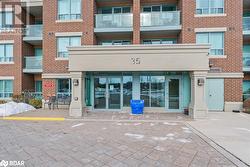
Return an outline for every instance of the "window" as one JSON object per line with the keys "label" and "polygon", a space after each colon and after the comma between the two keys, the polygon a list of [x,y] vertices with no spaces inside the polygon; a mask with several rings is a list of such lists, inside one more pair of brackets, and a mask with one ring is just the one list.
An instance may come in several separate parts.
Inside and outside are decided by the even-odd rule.
{"label": "window", "polygon": [[148,40],[143,40],[143,44],[176,44],[177,42],[177,40],[175,39],[146,39]]}
{"label": "window", "polygon": [[42,81],[35,81],[35,92],[40,93],[42,92]]}
{"label": "window", "polygon": [[81,37],[58,37],[57,40],[57,57],[63,58],[67,58],[68,56],[68,54],[67,47],[72,46],[81,46]]}
{"label": "window", "polygon": [[13,81],[11,80],[0,80],[0,98],[9,98],[13,96]]}
{"label": "window", "polygon": [[61,98],[65,97],[69,97],[71,94],[71,80],[69,79],[58,79],[57,82],[57,97]]}
{"label": "window", "polygon": [[211,45],[210,54],[211,55],[224,55],[224,32],[213,32],[211,33],[197,33],[196,36],[196,43],[199,44],[209,44]]}
{"label": "window", "polygon": [[224,0],[196,0],[196,14],[219,14],[224,13]]}
{"label": "window", "polygon": [[99,13],[102,14],[115,14],[126,13],[130,13],[131,11],[131,7],[107,7],[99,9]]}
{"label": "window", "polygon": [[123,76],[123,106],[125,107],[129,107],[130,105],[130,101],[132,98],[132,86],[133,80],[132,76]]}
{"label": "window", "polygon": [[13,27],[13,12],[9,11],[11,12],[6,12],[6,11],[4,12],[0,12],[0,28],[9,28]]}
{"label": "window", "polygon": [[81,19],[81,0],[58,0],[58,19],[61,20],[72,20]]}
{"label": "window", "polygon": [[110,45],[130,45],[131,43],[131,41],[127,40],[116,40],[112,41],[103,41],[102,40],[101,45],[109,46]]}
{"label": "window", "polygon": [[248,80],[244,80],[243,83],[243,100],[245,100],[249,98],[250,96],[250,81]]}
{"label": "window", "polygon": [[3,62],[13,62],[13,44],[0,44],[0,63]]}
{"label": "window", "polygon": [[142,12],[159,12],[172,11],[176,11],[177,9],[178,8],[174,5],[158,5],[154,6],[146,6],[142,7]]}

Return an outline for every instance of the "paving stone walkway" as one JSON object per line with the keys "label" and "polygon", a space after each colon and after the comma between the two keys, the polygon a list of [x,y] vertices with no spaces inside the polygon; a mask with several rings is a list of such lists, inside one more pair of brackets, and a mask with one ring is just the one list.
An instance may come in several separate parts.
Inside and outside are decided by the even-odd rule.
{"label": "paving stone walkway", "polygon": [[140,166],[146,167],[147,166],[153,167],[157,166],[168,167],[185,167],[189,166],[194,167],[207,167],[226,166],[226,167],[235,166],[231,162],[205,142],[181,122],[126,122],[121,122],[117,121],[109,122],[95,121],[97,122],[79,121],[47,122],[13,121],[6,121],[0,120],[0,160],[25,160],[25,166],[59,167],[68,166],[80,167],[81,166],[103,166],[118,167],[129,166],[133,167]]}

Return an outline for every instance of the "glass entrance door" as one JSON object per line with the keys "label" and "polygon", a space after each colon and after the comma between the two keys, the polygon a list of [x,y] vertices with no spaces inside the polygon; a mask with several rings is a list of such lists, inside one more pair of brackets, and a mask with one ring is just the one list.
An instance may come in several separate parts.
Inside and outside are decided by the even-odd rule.
{"label": "glass entrance door", "polygon": [[94,109],[121,109],[121,77],[95,77],[94,80]]}
{"label": "glass entrance door", "polygon": [[167,101],[168,105],[167,109],[171,111],[174,110],[180,110],[180,78],[169,78],[167,83],[168,85],[168,96]]}

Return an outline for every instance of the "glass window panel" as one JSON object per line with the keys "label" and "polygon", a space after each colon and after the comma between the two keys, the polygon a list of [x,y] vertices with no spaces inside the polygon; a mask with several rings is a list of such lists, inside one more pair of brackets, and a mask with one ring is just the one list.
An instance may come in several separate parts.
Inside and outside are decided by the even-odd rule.
{"label": "glass window panel", "polygon": [[58,79],[58,90],[57,88],[58,93],[69,93],[70,91],[70,85],[69,81],[71,80],[67,79]]}
{"label": "glass window panel", "polygon": [[152,6],[152,12],[157,12],[161,11],[161,6]]}
{"label": "glass window panel", "polygon": [[164,44],[175,44],[176,42],[176,40],[171,40],[165,39],[164,41],[163,39],[161,43]]}
{"label": "glass window panel", "polygon": [[108,46],[112,45],[112,41],[103,41],[101,44],[101,45]]}
{"label": "glass window panel", "polygon": [[209,8],[209,0],[196,0],[196,8],[199,9],[205,8]]}
{"label": "glass window panel", "polygon": [[214,55],[223,55],[224,41],[224,36],[223,34],[225,33],[210,33],[209,40],[210,45],[211,43],[211,54]]}
{"label": "glass window panel", "polygon": [[162,5],[162,11],[176,11],[176,6]]}
{"label": "glass window panel", "polygon": [[161,40],[152,40],[152,44],[161,44]]}
{"label": "glass window panel", "polygon": [[152,76],[151,79],[151,107],[165,107],[165,77],[163,76]]}
{"label": "glass window panel", "polygon": [[130,105],[130,101],[132,98],[132,76],[123,76],[123,106],[125,107],[129,107]]}
{"label": "glass window panel", "polygon": [[8,44],[7,46],[6,44],[6,57],[13,57],[13,45],[12,44]]}
{"label": "glass window panel", "polygon": [[5,57],[5,50],[4,47],[5,49],[4,45],[1,44],[0,47],[0,57]]}
{"label": "glass window panel", "polygon": [[4,88],[6,93],[12,93],[13,91],[13,82],[9,80],[6,80],[4,86],[6,87]]}
{"label": "glass window panel", "polygon": [[209,34],[207,33],[197,33],[196,36],[196,43],[199,44],[209,44]]}
{"label": "glass window panel", "polygon": [[81,0],[71,0],[71,14],[81,14]]}
{"label": "glass window panel", "polygon": [[209,3],[210,8],[224,8],[224,0],[210,0],[210,5]]}
{"label": "glass window panel", "polygon": [[9,26],[13,25],[13,13],[11,12],[6,12],[5,15],[5,24]]}
{"label": "glass window panel", "polygon": [[131,41],[124,41],[123,40],[122,45],[130,45],[131,43]]}
{"label": "glass window panel", "polygon": [[114,13],[122,13],[122,8],[121,7],[117,8],[118,7],[114,8]]}
{"label": "glass window panel", "polygon": [[179,79],[171,79],[169,82],[169,109],[179,109],[179,104],[180,100],[179,97],[180,99],[179,94]]}
{"label": "glass window panel", "polygon": [[35,48],[35,56],[40,57],[42,56],[42,48]]}
{"label": "glass window panel", "polygon": [[35,91],[38,92],[42,92],[42,81],[36,81],[35,84]]}
{"label": "glass window panel", "polygon": [[[3,93],[4,91],[4,83],[3,82],[5,81],[1,80],[0,81],[0,93]],[[0,96],[1,98],[1,94]]]}
{"label": "glass window panel", "polygon": [[67,46],[69,46],[69,38],[58,38],[58,51],[61,52],[65,52],[66,51],[67,53]]}
{"label": "glass window panel", "polygon": [[151,7],[143,7],[143,12],[151,12]]}
{"label": "glass window panel", "polygon": [[122,41],[115,41],[114,40],[113,45],[122,45]]}
{"label": "glass window panel", "polygon": [[130,13],[131,12],[131,8],[129,7],[123,7],[122,9],[122,13]]}
{"label": "glass window panel", "polygon": [[3,15],[0,11],[0,28],[4,27],[3,26],[3,22],[4,18],[3,20]]}
{"label": "glass window panel", "polygon": [[59,15],[70,14],[70,0],[58,0],[58,13]]}
{"label": "glass window panel", "polygon": [[81,37],[71,37],[70,40],[70,46],[81,46]]}
{"label": "glass window panel", "polygon": [[152,44],[151,40],[143,40],[143,44]]}
{"label": "glass window panel", "polygon": [[141,76],[140,79],[140,94],[141,94],[140,96],[141,100],[144,100],[144,106],[146,107],[150,107],[150,76]]}
{"label": "glass window panel", "polygon": [[109,8],[102,8],[101,10],[101,14],[112,14],[112,8],[111,7]]}

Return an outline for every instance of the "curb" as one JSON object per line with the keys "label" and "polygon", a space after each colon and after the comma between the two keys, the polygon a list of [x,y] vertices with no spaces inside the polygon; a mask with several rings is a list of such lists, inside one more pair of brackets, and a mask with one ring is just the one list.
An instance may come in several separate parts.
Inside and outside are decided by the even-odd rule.
{"label": "curb", "polygon": [[61,117],[4,117],[0,119],[3,120],[9,120],[24,121],[65,121],[65,118]]}

